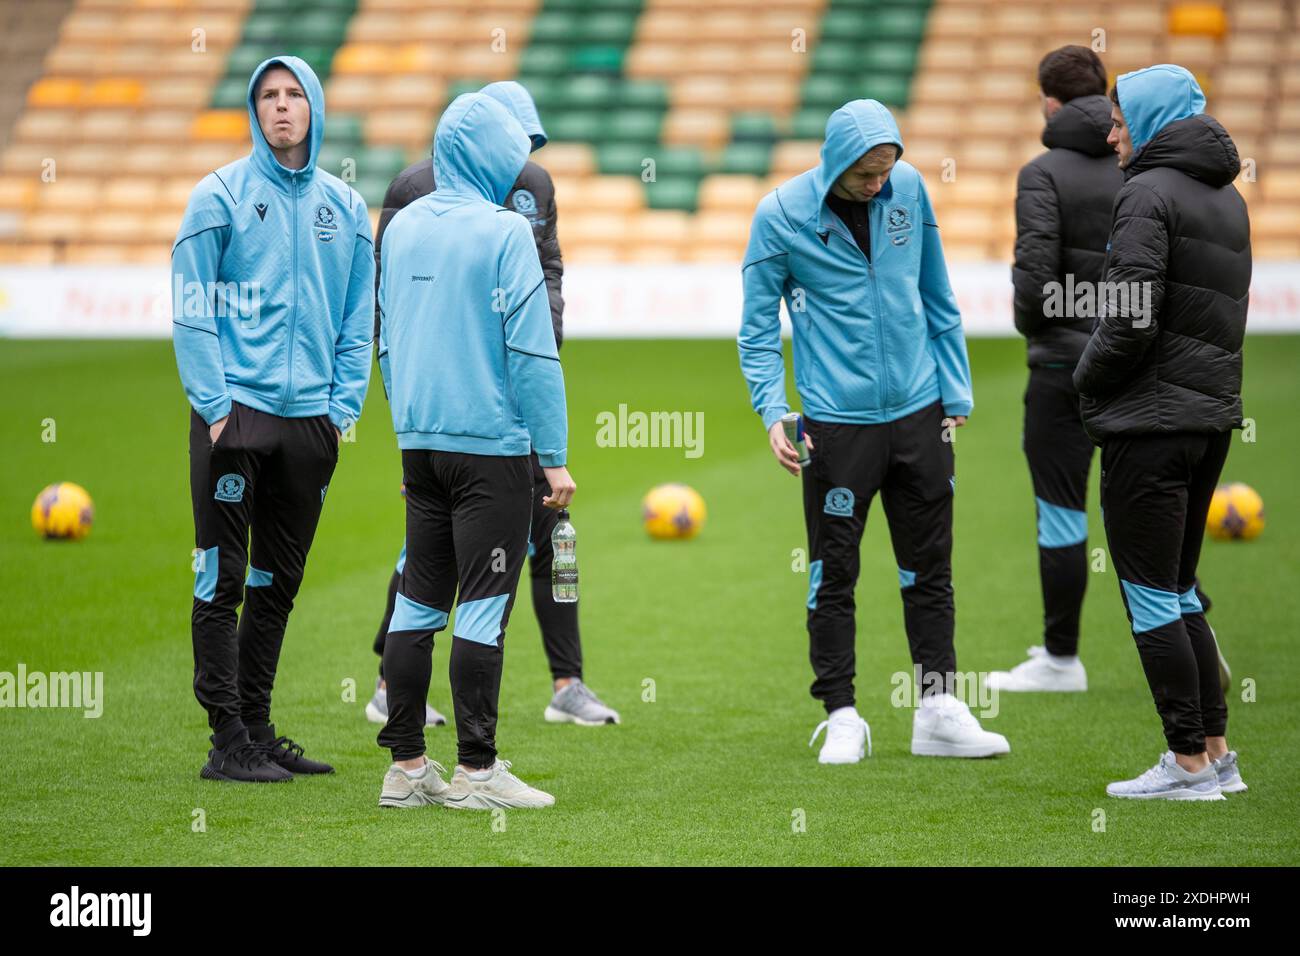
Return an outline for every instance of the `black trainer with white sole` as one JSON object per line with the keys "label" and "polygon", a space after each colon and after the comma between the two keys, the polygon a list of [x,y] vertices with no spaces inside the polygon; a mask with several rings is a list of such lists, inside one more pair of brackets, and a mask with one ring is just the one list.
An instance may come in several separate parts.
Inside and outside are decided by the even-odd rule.
{"label": "black trainer with white sole", "polygon": [[248,741],[234,744],[223,750],[215,747],[210,749],[207,762],[200,771],[200,778],[219,781],[249,783],[277,783],[292,782],[294,775],[269,758],[263,747]]}

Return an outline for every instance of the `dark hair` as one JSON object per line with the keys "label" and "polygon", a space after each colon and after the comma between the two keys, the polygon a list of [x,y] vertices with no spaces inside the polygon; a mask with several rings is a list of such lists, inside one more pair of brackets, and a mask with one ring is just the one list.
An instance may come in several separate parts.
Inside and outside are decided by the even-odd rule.
{"label": "dark hair", "polygon": [[1068,45],[1047,53],[1040,62],[1038,69],[1038,82],[1043,93],[1064,103],[1084,95],[1105,95],[1107,80],[1106,70],[1097,54],[1090,48],[1078,45]]}
{"label": "dark hair", "polygon": [[1116,105],[1120,105],[1117,83],[1111,87],[1109,95],[1110,100]]}

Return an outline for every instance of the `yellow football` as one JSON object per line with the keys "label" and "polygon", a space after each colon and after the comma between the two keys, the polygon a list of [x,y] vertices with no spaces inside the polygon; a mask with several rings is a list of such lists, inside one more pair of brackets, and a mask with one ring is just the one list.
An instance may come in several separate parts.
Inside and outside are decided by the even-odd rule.
{"label": "yellow football", "polygon": [[48,486],[39,493],[31,509],[31,521],[36,532],[46,538],[75,540],[83,538],[91,531],[94,515],[93,502],[84,488],[72,482],[61,482]]}
{"label": "yellow football", "polygon": [[1243,483],[1235,482],[1221,485],[1214,492],[1207,517],[1207,530],[1212,537],[1222,540],[1249,540],[1258,536],[1265,526],[1264,507],[1260,496],[1253,488]]}
{"label": "yellow football", "polygon": [[657,486],[651,489],[642,502],[643,525],[647,533],[654,539],[688,539],[698,534],[706,518],[706,507],[703,499],[695,490],[683,484],[671,483]]}

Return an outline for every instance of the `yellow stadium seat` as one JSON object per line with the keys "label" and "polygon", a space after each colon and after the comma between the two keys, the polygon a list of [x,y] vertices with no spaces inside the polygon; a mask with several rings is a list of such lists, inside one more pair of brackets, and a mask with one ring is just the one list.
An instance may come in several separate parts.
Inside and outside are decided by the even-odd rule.
{"label": "yellow stadium seat", "polygon": [[584,204],[590,208],[612,212],[631,213],[641,210],[645,204],[645,191],[639,179],[631,176],[594,176],[583,180],[582,191]]}
{"label": "yellow stadium seat", "polygon": [[40,180],[36,177],[8,174],[0,176],[0,209],[7,210],[24,210],[34,205],[36,190]]}
{"label": "yellow stadium seat", "polygon": [[40,182],[35,194],[35,200],[40,210],[73,210],[83,212],[100,208],[102,201],[100,182],[92,176],[76,176],[70,175],[61,175],[53,182]]}
{"label": "yellow stadium seat", "polygon": [[747,223],[762,195],[760,180],[754,176],[715,174],[706,177],[702,180],[698,196],[698,205],[700,210],[736,212],[745,214]]}
{"label": "yellow stadium seat", "polygon": [[1169,11],[1168,28],[1170,34],[1176,36],[1199,36],[1217,39],[1223,37],[1227,30],[1227,18],[1222,6],[1212,3],[1180,3],[1172,6]]}
{"label": "yellow stadium seat", "polygon": [[83,90],[82,102],[86,105],[94,107],[111,106],[138,106],[143,99],[143,85],[139,80],[122,78],[96,80]]}
{"label": "yellow stadium seat", "polygon": [[584,143],[549,143],[531,157],[555,176],[590,176],[595,170],[595,163],[590,145]]}
{"label": "yellow stadium seat", "polygon": [[155,211],[158,205],[161,188],[159,182],[151,177],[128,176],[126,177],[115,177],[102,184],[102,205],[111,209],[140,210]]}
{"label": "yellow stadium seat", "polygon": [[773,174],[782,174],[785,179],[819,165],[821,142],[816,140],[784,140],[776,144],[773,150],[771,165]]}
{"label": "yellow stadium seat", "polygon": [[380,44],[358,43],[348,43],[337,50],[332,65],[332,71],[334,75],[354,74],[382,74],[390,72],[392,68],[393,53],[390,47]]}
{"label": "yellow stadium seat", "polygon": [[196,140],[220,141],[241,140],[249,136],[249,115],[247,110],[225,109],[211,109],[199,113],[193,120],[190,130],[190,136]]}
{"label": "yellow stadium seat", "polygon": [[722,109],[680,107],[672,109],[666,114],[661,132],[661,141],[667,145],[695,145],[711,149],[721,147],[729,140],[730,134],[729,112]]}
{"label": "yellow stadium seat", "polygon": [[711,210],[698,213],[692,217],[691,238],[693,242],[743,247],[747,240],[752,216],[736,211],[723,211]]}
{"label": "yellow stadium seat", "polygon": [[53,107],[73,107],[78,105],[81,99],[83,86],[80,80],[56,77],[44,77],[32,85],[27,94],[27,101],[30,106]]}

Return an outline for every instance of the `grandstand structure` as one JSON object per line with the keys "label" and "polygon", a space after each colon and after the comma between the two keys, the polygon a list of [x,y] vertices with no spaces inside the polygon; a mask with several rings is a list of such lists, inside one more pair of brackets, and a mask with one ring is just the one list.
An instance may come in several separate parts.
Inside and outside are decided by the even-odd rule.
{"label": "grandstand structure", "polygon": [[847,99],[872,96],[896,109],[910,161],[927,177],[950,260],[1010,261],[1014,230],[1012,210],[1017,168],[1043,148],[1035,66],[1044,52],[1068,42],[1094,46],[1113,75],[1159,62],[1179,62],[1198,74],[1214,114],[1233,135],[1247,164],[1238,185],[1250,205],[1255,254],[1258,259],[1300,259],[1300,13],[1292,0],[1074,2],[1049,7],[1015,0],[214,0],[21,0],[1,4],[6,75],[0,88],[0,264],[165,264],[189,191],[204,174],[248,152],[246,85],[251,69],[266,56],[290,52],[309,61],[325,84],[328,119],[320,166],[354,183],[377,218],[386,185],[403,166],[428,152],[438,115],[453,96],[492,80],[517,78],[531,90],[552,142],[534,156],[556,179],[561,243],[567,263],[739,262],[755,203],[773,185],[816,164],[825,118]]}

